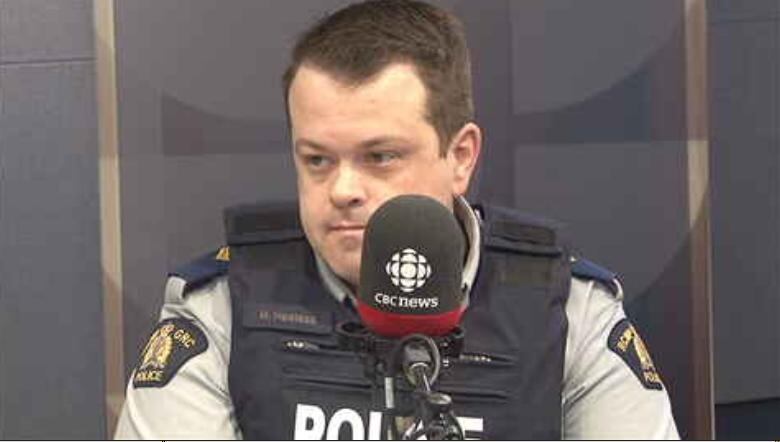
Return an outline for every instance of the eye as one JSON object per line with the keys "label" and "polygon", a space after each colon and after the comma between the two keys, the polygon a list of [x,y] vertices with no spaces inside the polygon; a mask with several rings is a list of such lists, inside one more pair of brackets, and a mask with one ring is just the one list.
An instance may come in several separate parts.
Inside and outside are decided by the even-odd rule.
{"label": "eye", "polygon": [[312,154],[308,155],[303,155],[303,163],[308,167],[312,169],[323,169],[329,164],[329,160],[326,156],[317,154]]}
{"label": "eye", "polygon": [[400,156],[397,152],[387,151],[368,152],[368,161],[373,164],[380,165],[387,164],[399,158]]}

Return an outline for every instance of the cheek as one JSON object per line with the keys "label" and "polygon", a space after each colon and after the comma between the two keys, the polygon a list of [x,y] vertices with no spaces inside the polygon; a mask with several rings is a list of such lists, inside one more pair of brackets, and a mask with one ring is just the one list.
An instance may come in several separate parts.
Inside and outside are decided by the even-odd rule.
{"label": "cheek", "polygon": [[299,213],[301,224],[305,234],[310,241],[317,242],[317,229],[316,231],[318,215],[315,207],[311,203],[311,199],[305,198],[303,193],[301,192],[298,199],[299,203]]}
{"label": "cheek", "polygon": [[453,176],[446,161],[440,160],[435,160],[430,162],[419,165],[406,176],[404,182],[405,193],[417,193],[427,195],[444,202],[452,198],[452,188]]}

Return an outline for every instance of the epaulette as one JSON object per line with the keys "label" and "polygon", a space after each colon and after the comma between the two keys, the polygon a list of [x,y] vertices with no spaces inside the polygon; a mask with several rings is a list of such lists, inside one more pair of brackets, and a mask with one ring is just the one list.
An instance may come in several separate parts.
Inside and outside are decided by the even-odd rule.
{"label": "epaulette", "polygon": [[168,276],[174,276],[184,280],[185,284],[181,292],[182,295],[199,287],[207,283],[215,278],[223,275],[228,271],[230,256],[230,251],[228,247],[223,247],[216,251],[205,254],[170,272]]}
{"label": "epaulette", "polygon": [[541,217],[516,210],[498,206],[486,205],[476,205],[475,209],[482,219],[485,245],[490,248],[508,248],[513,249],[519,246],[528,252],[555,253],[561,253],[568,242],[565,236],[565,229],[562,224],[554,220]]}
{"label": "epaulette", "polygon": [[256,244],[285,242],[293,240],[300,240],[305,238],[298,214],[298,205],[293,201],[273,201],[253,204],[244,204],[227,208],[224,212],[225,231],[228,245],[236,246]]}
{"label": "epaulette", "polygon": [[617,274],[591,261],[581,258],[572,257],[572,262],[571,271],[573,276],[585,279],[597,281],[607,287],[612,293],[616,297],[620,299],[623,295],[622,289]]}

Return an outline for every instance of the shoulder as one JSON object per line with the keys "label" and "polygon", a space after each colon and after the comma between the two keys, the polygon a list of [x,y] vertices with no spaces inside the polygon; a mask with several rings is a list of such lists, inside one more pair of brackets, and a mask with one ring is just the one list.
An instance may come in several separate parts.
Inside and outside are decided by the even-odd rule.
{"label": "shoulder", "polygon": [[579,257],[571,257],[571,268],[572,278],[587,282],[591,282],[600,286],[613,298],[617,301],[622,301],[624,295],[621,283],[620,282],[617,273],[592,261]]}
{"label": "shoulder", "polygon": [[568,332],[565,350],[563,388],[564,437],[572,439],[647,439],[678,438],[668,396],[648,350],[638,333],[627,317],[623,305],[623,290],[615,273],[601,266],[581,259],[573,263],[570,293],[566,306]]}
{"label": "shoulder", "polygon": [[[169,285],[166,288],[166,302],[173,302],[182,301],[187,294],[208,284],[217,278],[225,275],[228,271],[230,256],[230,251],[229,247],[223,247],[217,250],[209,252],[178,266],[168,274]],[[170,284],[172,280],[175,284]]]}
{"label": "shoulder", "polygon": [[624,293],[620,282],[616,273],[600,265],[582,258],[572,258],[571,277],[571,284],[565,310],[569,324],[569,344],[576,346],[577,342],[587,340],[590,335],[597,332],[602,332],[613,323],[625,317],[623,306]]}
{"label": "shoulder", "polygon": [[177,267],[168,274],[165,290],[165,297],[160,316],[160,321],[172,318],[182,318],[190,321],[204,331],[209,340],[225,353],[229,347],[231,324],[230,294],[226,275],[228,270],[230,254],[229,248],[224,247],[218,250],[204,254]]}
{"label": "shoulder", "polygon": [[566,245],[567,242],[563,223],[553,219],[507,207],[484,204],[477,204],[473,207],[481,219],[487,246],[500,245],[505,241],[520,242],[545,246]]}
{"label": "shoulder", "polygon": [[610,270],[595,263],[581,258],[572,260],[572,271],[571,284],[565,310],[568,322],[568,328],[566,348],[566,372],[571,373],[574,365],[582,358],[583,354],[595,351],[599,353],[607,349],[606,345],[608,333],[617,323],[625,318],[625,313],[623,307],[623,290],[616,274]]}
{"label": "shoulder", "polygon": [[[144,439],[177,438],[191,439],[198,434],[210,434],[217,439],[237,437],[237,430],[233,422],[228,385],[228,369],[230,353],[231,312],[229,290],[225,274],[227,249],[203,255],[184,264],[169,273],[165,293],[165,298],[157,326],[148,336],[146,343],[140,353],[126,389],[126,399],[117,426],[116,438]],[[171,419],[171,409],[176,413],[176,419]]]}

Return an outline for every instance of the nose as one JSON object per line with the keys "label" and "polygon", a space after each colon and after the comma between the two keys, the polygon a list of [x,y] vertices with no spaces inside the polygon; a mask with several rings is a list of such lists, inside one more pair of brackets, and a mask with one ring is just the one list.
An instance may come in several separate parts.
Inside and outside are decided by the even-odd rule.
{"label": "nose", "polygon": [[333,205],[338,208],[348,208],[357,207],[363,204],[366,199],[365,183],[360,173],[351,166],[347,164],[343,164],[339,168],[332,183],[330,194],[330,198]]}

